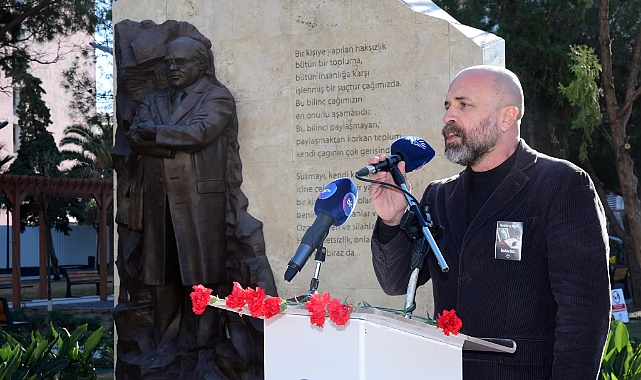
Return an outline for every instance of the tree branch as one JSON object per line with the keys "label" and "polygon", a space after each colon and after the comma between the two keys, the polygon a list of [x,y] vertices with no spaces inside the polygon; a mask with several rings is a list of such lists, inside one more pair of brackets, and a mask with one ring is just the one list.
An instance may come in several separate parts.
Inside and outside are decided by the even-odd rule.
{"label": "tree branch", "polygon": [[601,78],[605,101],[606,110],[611,117],[618,116],[618,108],[612,70],[612,54],[609,23],[609,0],[599,0],[598,14],[599,24],[599,31],[600,55],[602,67],[602,74]]}
{"label": "tree branch", "polygon": [[[628,110],[632,105],[641,95],[641,87],[636,90],[626,102],[622,108],[620,112],[623,114],[629,111],[631,112],[631,110],[632,109]],[[631,77],[632,75],[632,71],[630,75]],[[629,114],[628,112],[628,116],[629,118]]]}
{"label": "tree branch", "polygon": [[44,2],[29,10],[23,13],[15,18],[1,29],[0,30],[0,38],[13,28],[18,25],[26,19],[32,16],[48,6],[54,4],[60,0],[50,0]]}
{"label": "tree branch", "polygon": [[113,55],[113,49],[107,46],[105,46],[98,44],[94,42],[90,42],[89,45],[95,48],[107,53],[111,55]]}
{"label": "tree branch", "polygon": [[598,128],[602,135],[613,149],[615,148],[614,143],[611,136],[605,128],[604,127],[602,122],[601,124],[599,124]]}
{"label": "tree branch", "polygon": [[620,111],[620,115],[622,115],[623,121],[623,125],[626,125],[631,113],[631,105],[641,94],[641,88],[635,89],[637,86],[637,74],[641,65],[641,28],[639,28],[639,34],[637,37],[630,69],[630,73],[626,90],[625,101],[623,106]]}
{"label": "tree branch", "polygon": [[600,199],[604,209],[606,217],[608,220],[613,233],[618,237],[623,240],[629,235],[621,226],[616,218],[615,214],[611,209],[608,204],[605,190],[602,183],[598,177],[588,158],[581,165],[586,172],[592,180],[595,186],[595,189]]}

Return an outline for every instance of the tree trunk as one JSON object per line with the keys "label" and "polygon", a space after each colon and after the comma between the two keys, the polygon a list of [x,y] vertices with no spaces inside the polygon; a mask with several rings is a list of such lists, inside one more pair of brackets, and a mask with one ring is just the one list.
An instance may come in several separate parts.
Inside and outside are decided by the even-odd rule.
{"label": "tree trunk", "polygon": [[635,306],[641,306],[641,266],[637,257],[634,253],[635,249],[634,241],[629,233],[621,226],[607,203],[606,194],[601,182],[591,164],[590,160],[586,159],[583,163],[583,167],[591,178],[595,186],[598,195],[603,205],[606,216],[609,222],[612,232],[623,241],[624,250],[631,281],[631,291]]}
{"label": "tree trunk", "polygon": [[53,229],[53,221],[55,217],[54,212],[56,208],[57,197],[47,197],[46,203],[47,205],[45,216],[46,233],[47,247],[47,253],[49,257],[49,263],[54,280],[59,280],[61,279],[59,266],[59,262],[56,254],[55,249],[53,242],[52,227]]}
{"label": "tree trunk", "polygon": [[109,255],[108,270],[109,268],[108,274],[113,274],[115,270],[115,244],[114,227],[113,202],[109,209],[110,211],[108,217],[108,230],[109,234],[108,238],[109,246]]}
{"label": "tree trunk", "polygon": [[[599,23],[600,55],[602,67],[601,81],[611,135],[610,142],[614,151],[616,167],[629,226],[630,236],[633,242],[634,248],[629,247],[630,243],[623,239],[625,248],[630,250],[627,254],[631,270],[631,280],[633,288],[633,293],[639,294],[641,287],[641,270],[637,267],[641,261],[641,204],[637,193],[638,180],[634,173],[634,163],[630,153],[630,147],[627,140],[626,126],[632,107],[622,110],[618,106],[613,78],[611,40],[609,26],[609,0],[599,0]],[[639,54],[635,54],[629,75],[633,80],[629,81],[626,93],[626,104],[634,97],[639,65]],[[641,49],[641,40],[636,40],[635,53]],[[634,305],[641,308],[641,302],[635,299]]]}
{"label": "tree trunk", "polygon": [[634,241],[630,235],[627,235],[622,239],[628,267],[632,295],[633,297],[633,303],[635,307],[641,307],[641,265],[639,262],[637,255],[634,254],[635,250],[635,246]]}
{"label": "tree trunk", "polygon": [[58,263],[58,259],[55,252],[52,235],[52,231],[51,227],[47,223],[47,232],[46,236],[47,242],[47,250],[50,260],[50,267],[55,281],[61,279],[60,275],[60,271]]}

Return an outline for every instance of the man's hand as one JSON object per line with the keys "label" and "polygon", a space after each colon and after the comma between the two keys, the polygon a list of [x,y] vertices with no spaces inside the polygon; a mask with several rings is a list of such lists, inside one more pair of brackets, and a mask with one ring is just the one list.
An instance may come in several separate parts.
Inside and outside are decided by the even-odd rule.
{"label": "man's hand", "polygon": [[[370,189],[370,195],[375,211],[384,223],[391,226],[399,225],[403,215],[408,207],[406,198],[403,193],[390,187],[372,183]],[[394,184],[391,173],[382,171],[368,176],[371,179]],[[370,157],[368,164],[374,165],[385,160],[385,154],[378,154],[380,155]],[[405,176],[405,162],[400,162],[397,166],[403,176]],[[408,189],[411,188],[409,182],[406,182]]]}
{"label": "man's hand", "polygon": [[141,139],[147,141],[155,141],[156,137],[156,126],[153,120],[146,120],[144,122],[132,125],[130,131],[131,135],[137,136]]}

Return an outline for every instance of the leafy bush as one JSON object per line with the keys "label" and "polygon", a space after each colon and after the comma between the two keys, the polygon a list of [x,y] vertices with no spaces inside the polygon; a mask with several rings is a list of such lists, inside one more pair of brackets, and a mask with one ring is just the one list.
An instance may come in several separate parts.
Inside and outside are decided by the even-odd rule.
{"label": "leafy bush", "polygon": [[77,329],[80,325],[86,324],[89,331],[94,331],[101,326],[99,317],[77,317],[73,315],[54,309],[49,314],[50,320],[54,327],[59,328],[65,327],[69,330],[73,330]]}
{"label": "leafy bush", "polygon": [[71,335],[65,328],[59,332],[51,325],[52,338],[50,342],[37,332],[31,334],[31,340],[28,345],[22,344],[6,332],[2,333],[3,344],[0,348],[0,380],[18,380],[29,379],[37,380],[52,379],[56,380],[61,379],[67,380],[96,379],[97,375],[92,364],[93,351],[100,341],[103,333],[103,327],[99,328],[87,338],[82,346],[78,342],[87,331],[87,324],[78,327]]}
{"label": "leafy bush", "polygon": [[616,320],[611,323],[603,358],[599,380],[641,380],[641,346],[637,345],[633,348],[632,344],[629,338],[629,333],[625,324]]}
{"label": "leafy bush", "polygon": [[[12,315],[14,320],[27,321],[31,323],[29,330],[25,329],[18,331],[14,331],[10,333],[12,337],[25,347],[30,344],[32,331],[38,331],[46,340],[52,340],[51,326],[58,331],[65,329],[69,331],[74,331],[80,326],[87,325],[87,331],[96,331],[104,323],[102,340],[98,346],[94,348],[91,362],[94,367],[114,369],[114,335],[113,320],[110,315],[109,320],[102,322],[99,316],[91,314],[77,316],[66,311],[54,309],[53,311],[49,312],[44,309],[35,309],[19,308],[12,310]],[[3,345],[3,338],[0,334],[0,345]],[[88,337],[89,333],[85,333],[81,340]]]}

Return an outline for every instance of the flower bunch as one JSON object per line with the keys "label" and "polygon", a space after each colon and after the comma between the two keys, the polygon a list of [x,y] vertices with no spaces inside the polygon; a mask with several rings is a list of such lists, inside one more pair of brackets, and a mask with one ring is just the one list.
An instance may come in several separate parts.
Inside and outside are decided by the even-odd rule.
{"label": "flower bunch", "polygon": [[205,310],[208,305],[212,305],[219,300],[216,296],[211,296],[212,289],[207,288],[200,284],[193,286],[193,291],[190,295],[192,302],[192,309],[195,314],[199,315],[203,314]]}
{"label": "flower bunch", "polygon": [[442,329],[445,335],[449,336],[450,334],[457,335],[462,326],[462,322],[460,318],[456,314],[455,310],[444,310],[442,314],[438,313],[437,327]]}
{"label": "flower bunch", "polygon": [[251,315],[256,318],[260,317],[264,317],[268,319],[274,316],[282,311],[286,308],[286,304],[284,300],[278,297],[266,296],[265,291],[259,287],[255,289],[248,288],[244,289],[242,287],[238,282],[234,282],[232,292],[226,299],[225,303],[228,308],[235,309],[240,312],[247,305]]}
{"label": "flower bunch", "polygon": [[323,295],[317,294],[313,294],[305,304],[307,309],[310,314],[310,322],[320,327],[324,327],[325,318],[329,315],[330,320],[338,325],[345,325],[350,318],[350,314],[354,311],[354,307],[347,304],[343,304],[337,299],[332,299],[330,302],[330,294],[326,291]]}
{"label": "flower bunch", "polygon": [[[227,308],[241,312],[247,306],[251,316],[256,318],[263,317],[268,319],[273,317],[287,308],[286,301],[278,297],[267,296],[261,287],[243,289],[239,282],[234,282],[232,292],[224,301]],[[337,325],[346,325],[355,307],[341,303],[337,298],[331,299],[330,293],[326,292],[322,294],[313,294],[305,304],[307,310],[310,314],[310,322],[319,327],[323,327],[327,317]],[[445,335],[457,335],[462,327],[462,321],[456,314],[455,310],[443,310],[443,314],[439,313],[437,321],[428,318],[413,316],[441,329]],[[212,290],[201,285],[195,285],[191,294],[192,305],[194,313],[199,315],[203,313],[207,306],[212,306],[219,301],[218,297],[211,295]],[[365,302],[361,307],[382,310],[398,314],[407,315],[404,311],[373,307]]]}
{"label": "flower bunch", "polygon": [[[225,300],[225,305],[229,308],[240,312],[247,306],[252,316],[256,318],[260,317],[271,318],[286,308],[286,304],[283,299],[276,297],[266,296],[265,291],[259,287],[255,289],[248,288],[244,289],[238,282],[234,282],[232,292]],[[202,314],[207,306],[213,306],[220,298],[211,295],[212,290],[201,285],[195,285],[191,294],[192,306],[194,313],[199,315]]]}

